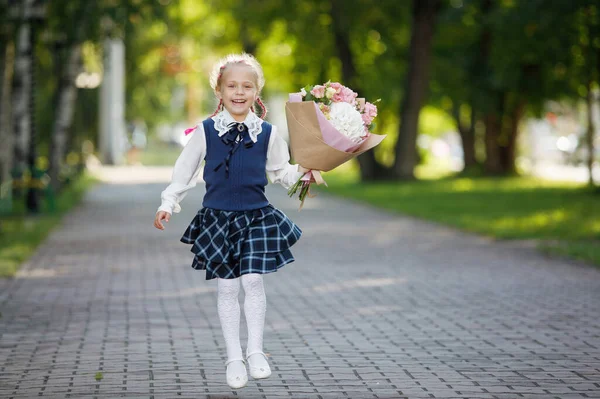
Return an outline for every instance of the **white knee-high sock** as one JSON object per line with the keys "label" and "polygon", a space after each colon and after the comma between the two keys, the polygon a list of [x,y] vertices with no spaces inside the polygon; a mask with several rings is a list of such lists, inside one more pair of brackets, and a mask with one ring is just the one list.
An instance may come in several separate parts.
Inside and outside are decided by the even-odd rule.
{"label": "white knee-high sock", "polygon": [[241,278],[245,294],[244,311],[248,329],[248,337],[247,354],[257,352],[263,352],[263,337],[266,309],[266,297],[263,284],[263,276],[260,274],[245,274]]}
{"label": "white knee-high sock", "polygon": [[236,359],[243,359],[239,336],[240,324],[240,306],[238,296],[239,296],[240,282],[238,278],[234,279],[224,279],[218,278],[217,291],[218,312],[220,320],[227,351],[228,361]]}

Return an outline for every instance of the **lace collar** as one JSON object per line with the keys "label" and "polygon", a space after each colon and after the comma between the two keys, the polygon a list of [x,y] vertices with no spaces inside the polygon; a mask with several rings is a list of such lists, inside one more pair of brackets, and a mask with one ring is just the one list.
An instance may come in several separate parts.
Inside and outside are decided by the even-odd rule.
{"label": "lace collar", "polygon": [[[248,127],[249,136],[251,140],[255,143],[257,142],[257,137],[262,131],[262,124],[263,120],[250,110],[243,123]],[[218,132],[219,137],[223,136],[223,135],[229,131],[228,125],[232,123],[237,122],[226,109],[224,109],[212,118],[215,123],[214,127]]]}

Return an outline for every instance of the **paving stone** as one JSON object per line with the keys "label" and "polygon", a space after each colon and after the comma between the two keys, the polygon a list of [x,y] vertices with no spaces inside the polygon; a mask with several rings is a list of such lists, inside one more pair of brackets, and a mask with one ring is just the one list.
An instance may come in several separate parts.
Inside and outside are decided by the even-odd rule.
{"label": "paving stone", "polygon": [[[264,344],[274,372],[268,380],[250,381],[245,389],[235,393],[225,385],[225,350],[216,309],[216,281],[205,281],[203,273],[192,270],[190,248],[177,241],[202,201],[202,184],[186,197],[182,212],[174,216],[164,233],[150,227],[164,183],[156,184],[104,184],[96,187],[37,250],[15,279],[0,281],[0,397],[195,398],[255,397],[274,398],[457,398],[498,399],[529,398],[600,398],[600,307],[600,270],[575,262],[548,258],[514,242],[494,242],[437,225],[387,213],[320,194],[297,213],[297,203],[276,187],[268,187],[269,198],[303,228],[304,236],[293,249],[297,261],[264,278],[268,305]],[[241,333],[244,346],[247,335],[244,318]],[[104,374],[101,381],[94,380],[97,372]]]}

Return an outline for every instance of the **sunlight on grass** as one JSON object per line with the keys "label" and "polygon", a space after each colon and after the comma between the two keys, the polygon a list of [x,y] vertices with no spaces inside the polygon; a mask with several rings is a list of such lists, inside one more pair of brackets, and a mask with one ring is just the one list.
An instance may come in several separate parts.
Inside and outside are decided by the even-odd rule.
{"label": "sunlight on grass", "polygon": [[[0,249],[0,259],[9,259],[13,260],[20,259],[28,253],[31,249],[31,245],[21,244],[16,244],[9,247],[4,248]],[[13,229],[12,234],[17,234]]]}
{"label": "sunlight on grass", "polygon": [[[360,183],[358,173],[351,169],[343,171],[334,171],[327,174],[328,188],[319,188],[325,192],[357,200],[388,210],[439,222],[469,231],[501,239],[534,239],[550,243],[545,246],[554,247],[562,253],[571,253],[600,264],[600,254],[592,246],[600,247],[600,210],[598,194],[593,193],[581,184],[556,182],[524,177],[496,178],[445,178],[436,180]],[[561,247],[551,242],[568,242]]]}
{"label": "sunlight on grass", "polygon": [[600,240],[600,220],[595,220],[597,221],[590,221],[590,230],[596,234],[597,238],[599,238]]}
{"label": "sunlight on grass", "polygon": [[433,160],[426,164],[416,166],[414,173],[416,178],[423,180],[431,180],[440,179],[446,177],[451,176],[453,173],[448,162],[441,161],[437,160]]}
{"label": "sunlight on grass", "polygon": [[1,254],[0,256],[0,278],[9,277],[11,277],[15,275],[17,271],[20,264],[20,261],[16,260],[5,259],[1,258]]}
{"label": "sunlight on grass", "polygon": [[454,191],[462,192],[469,191],[473,190],[475,188],[475,184],[473,180],[474,179],[462,178],[455,181],[454,181],[452,186]]}
{"label": "sunlight on grass", "polygon": [[501,232],[509,232],[513,230],[521,230],[519,231],[529,230],[533,231],[543,229],[556,229],[556,224],[563,223],[568,220],[567,213],[563,210],[553,210],[555,211],[537,212],[527,216],[517,217],[509,217],[501,218],[493,222],[492,229]]}

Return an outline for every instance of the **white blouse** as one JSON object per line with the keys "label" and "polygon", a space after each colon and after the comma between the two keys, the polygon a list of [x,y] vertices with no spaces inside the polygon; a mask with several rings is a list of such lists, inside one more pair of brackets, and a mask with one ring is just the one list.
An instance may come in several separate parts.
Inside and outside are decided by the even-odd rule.
{"label": "white blouse", "polygon": [[[188,191],[196,185],[199,173],[203,166],[203,162],[206,154],[206,140],[203,125],[201,122],[195,129],[191,138],[183,149],[174,166],[171,183],[161,194],[162,203],[157,211],[165,211],[171,214],[180,212],[181,208],[179,204],[185,197]],[[279,183],[288,190],[304,173],[298,171],[298,165],[291,165],[287,144],[277,132],[277,128],[273,124],[267,151],[266,170],[267,176],[272,183]],[[257,142],[257,136],[262,133],[261,119],[255,114],[250,111],[244,122],[249,130],[250,137],[253,142]],[[229,130],[227,125],[236,120],[225,110],[213,117],[215,128],[219,133],[219,138]]]}

